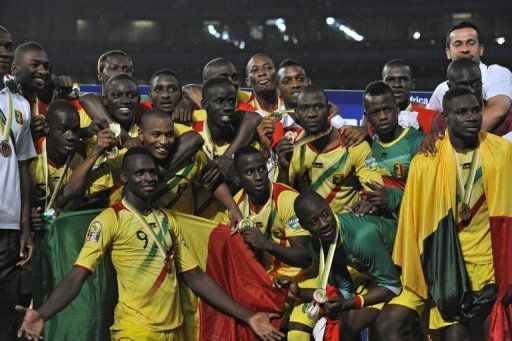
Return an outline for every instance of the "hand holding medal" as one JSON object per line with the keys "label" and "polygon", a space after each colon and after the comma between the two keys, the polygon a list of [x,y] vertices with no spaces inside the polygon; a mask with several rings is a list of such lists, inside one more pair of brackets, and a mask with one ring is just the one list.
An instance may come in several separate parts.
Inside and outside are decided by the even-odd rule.
{"label": "hand holding medal", "polygon": [[[119,150],[117,146],[114,146],[109,150],[105,152],[108,159],[111,160],[116,159],[119,154]],[[119,138],[121,134],[121,127],[119,123],[115,122],[114,122],[109,125],[109,126],[113,133],[115,138]]]}
{"label": "hand holding medal", "polygon": [[5,89],[7,100],[7,117],[4,122],[4,117],[2,114],[2,119],[0,119],[0,132],[1,136],[0,145],[0,153],[2,156],[7,158],[11,156],[12,152],[12,149],[9,143],[9,141],[11,130],[12,122],[14,114],[14,110],[12,100],[12,95],[10,87],[10,83],[12,82],[11,76],[6,75],[3,80],[5,85]]}

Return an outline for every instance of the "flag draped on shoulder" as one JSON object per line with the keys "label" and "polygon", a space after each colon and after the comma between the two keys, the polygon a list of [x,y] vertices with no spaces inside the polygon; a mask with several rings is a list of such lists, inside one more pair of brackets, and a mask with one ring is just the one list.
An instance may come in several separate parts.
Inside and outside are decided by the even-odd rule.
{"label": "flag draped on shoulder", "polygon": [[[402,268],[402,281],[404,286],[424,299],[430,296],[434,301],[444,319],[454,321],[461,321],[478,315],[491,304],[495,296],[485,291],[477,293],[472,293],[458,237],[458,227],[454,218],[457,207],[456,197],[457,167],[448,135],[438,143],[438,153],[434,156],[417,155],[412,162],[402,204],[393,256],[395,263]],[[489,340],[512,340],[512,206],[509,201],[512,190],[512,146],[508,141],[491,134],[479,132],[479,152],[481,159],[485,197],[489,213],[493,261],[497,291],[497,299],[492,307],[490,318]]]}
{"label": "flag draped on shoulder", "polygon": [[[286,294],[283,290],[273,288],[270,277],[239,234],[230,236],[230,226],[194,216],[173,212],[174,217],[184,236],[188,247],[196,258],[202,270],[238,302],[253,312],[259,311],[264,312],[283,313]],[[201,301],[198,305],[197,298],[184,285],[180,285],[180,299],[184,315],[186,340],[197,340],[199,335],[199,340],[257,340],[257,336],[244,324]],[[279,329],[281,321],[273,319],[272,323]]]}

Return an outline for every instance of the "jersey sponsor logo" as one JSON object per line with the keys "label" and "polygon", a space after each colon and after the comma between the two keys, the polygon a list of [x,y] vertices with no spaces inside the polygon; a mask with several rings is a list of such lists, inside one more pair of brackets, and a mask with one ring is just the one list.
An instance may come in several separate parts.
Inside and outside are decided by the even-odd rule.
{"label": "jersey sponsor logo", "polygon": [[313,163],[312,167],[315,168],[321,168],[319,169],[323,168],[323,163],[319,162],[314,162],[316,163]]}
{"label": "jersey sponsor logo", "polygon": [[378,165],[376,160],[372,154],[368,155],[365,161],[366,167],[373,170],[377,170],[378,169]]}
{"label": "jersey sponsor logo", "polygon": [[395,176],[399,178],[403,178],[405,175],[404,167],[403,164],[399,163],[395,163],[393,164]]}
{"label": "jersey sponsor logo", "polygon": [[297,219],[296,215],[294,215],[288,220],[288,224],[290,228],[291,229],[295,230],[300,228],[300,226],[298,218]]}
{"label": "jersey sponsor logo", "polygon": [[102,226],[100,222],[96,221],[90,225],[86,235],[86,241],[89,242],[98,242],[101,234]]}
{"label": "jersey sponsor logo", "polygon": [[18,124],[21,125],[23,124],[23,115],[21,111],[15,109],[14,111],[15,115],[15,119]]}

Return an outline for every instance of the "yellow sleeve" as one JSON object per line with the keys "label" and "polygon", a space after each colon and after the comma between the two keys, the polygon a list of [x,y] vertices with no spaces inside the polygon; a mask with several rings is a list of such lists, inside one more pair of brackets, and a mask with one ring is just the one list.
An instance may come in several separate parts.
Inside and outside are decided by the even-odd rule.
{"label": "yellow sleeve", "polygon": [[208,160],[206,156],[202,150],[200,150],[195,154],[194,158],[194,162],[197,168],[197,173],[199,177],[199,179],[201,178],[206,168]]}
{"label": "yellow sleeve", "polygon": [[100,260],[107,252],[112,242],[118,221],[116,213],[111,207],[101,212],[91,223],[87,231],[84,245],[74,265],[94,271]]}
{"label": "yellow sleeve", "polygon": [[174,133],[176,137],[178,137],[190,131],[193,131],[193,129],[185,125],[179,123],[175,123],[174,126]]}
{"label": "yellow sleeve", "polygon": [[184,237],[174,218],[170,216],[166,213],[168,215],[170,222],[172,221],[173,230],[175,239],[173,241],[173,246],[175,247],[174,256],[176,259],[175,263],[177,268],[177,272],[181,273],[192,270],[199,267],[198,261],[195,258],[190,250]]}
{"label": "yellow sleeve", "polygon": [[201,109],[202,110],[194,110],[192,118],[193,122],[206,121],[207,119],[207,115],[206,111]]}
{"label": "yellow sleeve", "polygon": [[237,92],[237,100],[238,102],[249,103],[252,96],[252,92],[239,90]]}
{"label": "yellow sleeve", "polygon": [[288,177],[290,185],[294,186],[298,184],[295,183],[296,179],[296,175],[300,172],[299,156],[298,158],[299,151],[296,152],[294,151],[291,158],[288,173]]}
{"label": "yellow sleeve", "polygon": [[85,128],[89,126],[92,122],[92,120],[86,112],[85,109],[81,109],[79,110],[80,128]]}
{"label": "yellow sleeve", "polygon": [[294,211],[294,202],[298,195],[298,193],[293,191],[285,191],[279,195],[278,201],[278,205],[279,209],[278,215],[283,225],[286,237],[287,238],[301,236],[310,236],[309,232],[308,232],[302,228]]}
{"label": "yellow sleeve", "polygon": [[372,180],[380,184],[383,184],[382,176],[379,172],[378,166],[371,149],[367,142],[363,142],[356,146],[350,147],[348,150],[350,159],[355,168],[356,174],[360,182],[366,190],[372,190],[367,187],[366,183],[373,181]]}
{"label": "yellow sleeve", "polygon": [[91,177],[89,181],[90,184],[87,189],[87,195],[92,196],[96,194],[104,191],[109,190],[114,187],[114,182],[113,177],[108,168],[109,167],[101,167],[98,169],[90,172]]}

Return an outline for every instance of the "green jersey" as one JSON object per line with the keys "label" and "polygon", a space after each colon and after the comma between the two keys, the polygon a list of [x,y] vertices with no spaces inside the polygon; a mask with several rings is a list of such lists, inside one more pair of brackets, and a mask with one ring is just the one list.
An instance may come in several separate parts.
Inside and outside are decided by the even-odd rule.
{"label": "green jersey", "polygon": [[[401,292],[401,284],[399,275],[391,257],[396,231],[396,221],[370,215],[358,217],[350,213],[335,214],[341,237],[338,242],[329,276],[329,284],[334,285],[347,298],[355,293],[347,266],[351,266],[360,272],[371,276],[377,284],[387,288],[397,295]],[[311,241],[309,250],[313,261],[318,264],[320,252],[320,243],[318,239]],[[323,251],[327,254],[327,250]]]}
{"label": "green jersey", "polygon": [[383,179],[388,191],[388,205],[391,210],[397,217],[411,161],[415,155],[419,152],[421,143],[424,138],[424,134],[417,130],[412,128],[406,128],[395,140],[389,143],[385,143],[380,141],[377,135],[373,135],[372,151]]}

